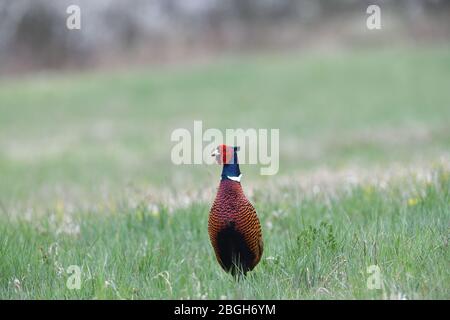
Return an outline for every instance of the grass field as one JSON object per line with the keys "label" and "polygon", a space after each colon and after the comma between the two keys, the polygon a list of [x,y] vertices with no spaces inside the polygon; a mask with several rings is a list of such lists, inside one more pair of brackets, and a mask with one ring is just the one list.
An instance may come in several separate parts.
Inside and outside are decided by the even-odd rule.
{"label": "grass field", "polygon": [[[450,205],[450,50],[446,48],[306,55],[276,55],[232,57],[207,65],[58,75],[44,74],[18,79],[0,79],[0,299],[93,298],[135,299],[152,298],[231,299],[235,298],[300,299],[366,298],[393,299],[450,298],[450,254],[449,249]],[[180,127],[191,129],[195,120],[203,120],[204,126],[216,128],[280,128],[280,172],[274,176],[259,176],[259,166],[242,165],[244,189],[255,206],[262,222],[265,250],[262,261],[246,280],[237,283],[221,270],[215,259],[207,234],[207,216],[219,180],[220,168],[216,166],[175,166],[170,162],[171,132]],[[70,275],[66,271],[71,264],[81,267],[81,290],[69,290],[66,285]],[[367,286],[370,265],[377,265],[381,270],[382,289],[369,290]]]}

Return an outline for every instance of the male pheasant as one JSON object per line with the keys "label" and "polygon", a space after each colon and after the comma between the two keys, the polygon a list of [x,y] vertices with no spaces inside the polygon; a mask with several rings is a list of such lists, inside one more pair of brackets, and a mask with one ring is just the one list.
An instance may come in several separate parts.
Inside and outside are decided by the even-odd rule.
{"label": "male pheasant", "polygon": [[215,200],[210,211],[208,226],[208,233],[218,261],[221,266],[226,272],[230,272],[234,276],[242,274],[245,275],[249,271],[253,270],[260,260],[263,252],[263,243],[260,223],[255,210],[244,194],[240,183],[241,173],[239,167],[237,156],[238,147],[231,147],[224,145],[220,145],[212,154],[216,159],[219,164],[223,164],[223,169],[220,183]]}

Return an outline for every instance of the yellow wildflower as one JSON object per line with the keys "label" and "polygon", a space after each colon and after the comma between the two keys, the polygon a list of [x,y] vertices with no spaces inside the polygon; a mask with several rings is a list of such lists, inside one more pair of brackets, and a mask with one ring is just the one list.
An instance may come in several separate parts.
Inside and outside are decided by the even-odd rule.
{"label": "yellow wildflower", "polygon": [[417,198],[409,198],[407,202],[408,204],[408,206],[414,206],[418,204],[419,203],[419,199]]}

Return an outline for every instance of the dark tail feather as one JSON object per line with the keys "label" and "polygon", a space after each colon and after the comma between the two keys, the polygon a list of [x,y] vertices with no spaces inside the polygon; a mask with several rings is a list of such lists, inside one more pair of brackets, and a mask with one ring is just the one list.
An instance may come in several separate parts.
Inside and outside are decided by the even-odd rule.
{"label": "dark tail feather", "polygon": [[254,258],[254,255],[249,248],[242,234],[236,230],[234,225],[232,222],[230,225],[218,233],[218,249],[221,260],[221,264],[225,271],[230,272],[234,278],[239,280],[239,278],[245,277],[246,273],[250,270],[250,266]]}

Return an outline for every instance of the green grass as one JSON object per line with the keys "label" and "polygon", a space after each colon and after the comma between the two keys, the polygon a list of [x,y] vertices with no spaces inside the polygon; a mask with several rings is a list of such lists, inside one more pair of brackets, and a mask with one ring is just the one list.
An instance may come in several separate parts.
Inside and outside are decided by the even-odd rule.
{"label": "green grass", "polygon": [[[75,183],[84,188],[103,181],[109,185],[120,186],[128,182],[178,187],[178,177],[186,182],[210,180],[210,171],[201,166],[174,167],[170,160],[170,133],[177,128],[193,129],[193,120],[203,120],[205,128],[279,128],[281,137],[280,174],[288,174],[296,170],[314,168],[320,165],[339,167],[352,162],[363,165],[416,160],[433,160],[450,147],[450,92],[450,51],[446,48],[433,50],[345,53],[322,55],[296,55],[234,58],[208,65],[178,69],[147,69],[125,72],[70,75],[43,75],[27,79],[3,80],[0,85],[0,192],[11,197],[16,192],[27,191],[50,184]],[[244,172],[253,179],[259,179],[259,166],[248,166]]]}
{"label": "green grass", "polygon": [[[87,298],[315,298],[450,298],[449,210],[450,84],[450,52],[447,48],[433,49],[338,53],[331,55],[282,55],[230,58],[209,65],[60,75],[43,74],[21,79],[0,79],[0,299]],[[170,134],[177,127],[192,129],[194,120],[203,120],[205,128],[280,128],[280,171],[277,176],[259,177],[259,166],[243,166],[245,177],[243,183],[262,221],[265,249],[263,260],[246,280],[237,283],[221,270],[214,257],[207,233],[207,217],[220,173],[220,167],[196,166],[174,166],[170,161]],[[366,285],[369,265],[379,265],[382,274],[383,290],[369,290]],[[64,271],[71,265],[79,265],[82,271],[81,290],[70,290],[65,286],[69,275]],[[345,171],[363,178],[356,184],[347,182]]]}
{"label": "green grass", "polygon": [[[262,187],[252,199],[262,221],[265,244],[265,252],[261,263],[244,281],[235,282],[231,276],[222,271],[215,260],[206,231],[209,204],[198,202],[169,212],[161,203],[157,210],[148,208],[144,199],[134,208],[118,204],[115,209],[78,211],[72,213],[70,223],[63,218],[64,207],[50,209],[44,217],[27,219],[19,218],[0,224],[1,243],[0,294],[1,298],[114,298],[136,299],[143,298],[207,298],[211,299],[232,298],[298,299],[323,298],[413,298],[450,298],[448,265],[450,257],[448,246],[449,199],[449,171],[436,170],[430,183],[412,183],[408,181],[397,181],[382,191],[372,187],[356,187],[329,197],[326,193],[300,199],[300,195],[294,184],[274,198],[274,193]],[[66,285],[69,275],[64,271],[71,265],[79,265],[82,271],[81,290],[68,290]],[[378,290],[369,290],[366,285],[369,275],[366,269],[371,265],[380,266],[383,288]],[[414,190],[410,198],[404,198],[404,182]],[[80,225],[79,232],[70,233],[70,224]]]}

